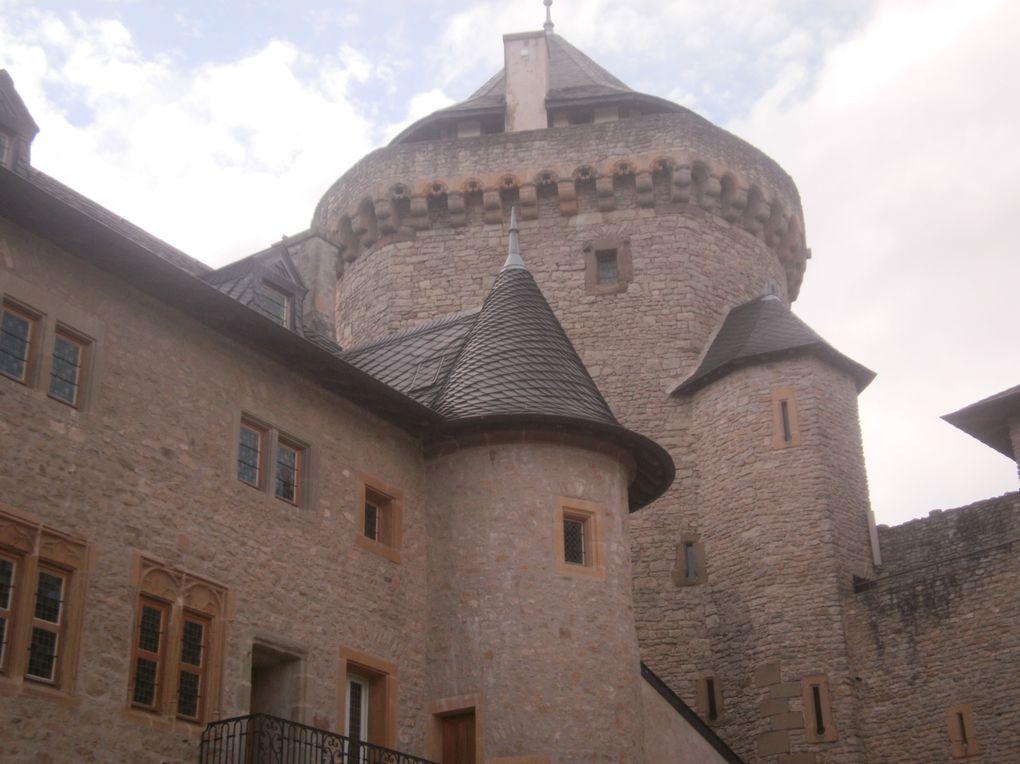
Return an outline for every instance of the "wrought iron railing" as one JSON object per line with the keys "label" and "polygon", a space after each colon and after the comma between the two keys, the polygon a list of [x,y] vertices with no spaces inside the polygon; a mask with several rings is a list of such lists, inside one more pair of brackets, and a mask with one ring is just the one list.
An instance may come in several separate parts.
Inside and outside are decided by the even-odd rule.
{"label": "wrought iron railing", "polygon": [[253,714],[209,723],[203,732],[200,750],[200,764],[435,764],[428,760],[273,716],[262,714]]}

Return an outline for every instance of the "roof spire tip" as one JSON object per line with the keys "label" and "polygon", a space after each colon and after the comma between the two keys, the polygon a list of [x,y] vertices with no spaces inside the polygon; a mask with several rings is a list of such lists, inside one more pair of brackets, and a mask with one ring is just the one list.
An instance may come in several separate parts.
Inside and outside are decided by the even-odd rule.
{"label": "roof spire tip", "polygon": [[551,10],[552,0],[543,0],[546,10],[546,19],[543,28],[547,33],[551,33],[554,29],[554,25],[551,18]]}
{"label": "roof spire tip", "polygon": [[519,231],[517,219],[516,206],[511,207],[508,247],[508,256],[503,266],[502,270],[515,269],[527,269],[520,254],[519,235]]}

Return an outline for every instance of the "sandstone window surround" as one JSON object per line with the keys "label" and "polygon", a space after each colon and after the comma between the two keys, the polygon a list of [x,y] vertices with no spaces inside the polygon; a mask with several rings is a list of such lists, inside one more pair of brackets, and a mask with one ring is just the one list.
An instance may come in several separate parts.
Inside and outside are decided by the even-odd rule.
{"label": "sandstone window surround", "polygon": [[555,563],[557,572],[605,578],[605,544],[602,536],[600,518],[600,506],[596,503],[578,498],[560,497],[557,502],[554,518],[554,527],[553,531]]}
{"label": "sandstone window surround", "polygon": [[773,448],[782,449],[800,446],[801,440],[798,412],[792,387],[785,386],[772,389]]}
{"label": "sandstone window surround", "polygon": [[695,683],[696,710],[703,720],[712,725],[722,722],[724,706],[720,683],[714,674],[707,673],[697,679]]}
{"label": "sandstone window surround", "polygon": [[672,578],[674,585],[678,587],[699,585],[707,582],[707,572],[705,548],[699,534],[691,532],[683,532],[676,547],[675,567],[672,572]]}
{"label": "sandstone window surround", "polygon": [[[2,310],[0,314],[0,375],[21,384],[27,389],[74,409],[87,409],[95,364],[96,331],[100,331],[96,320],[77,310],[56,300],[48,293],[21,282],[10,275],[6,276],[18,290],[18,296],[5,292],[2,296]],[[47,307],[53,307],[53,313],[47,313]]]}
{"label": "sandstone window surround", "polygon": [[402,490],[361,472],[358,476],[358,526],[356,540],[358,546],[395,563],[401,563],[403,511]]}
{"label": "sandstone window surround", "polygon": [[589,242],[582,248],[585,268],[585,292],[590,295],[601,295],[625,292],[629,283],[633,280],[633,268],[629,240],[617,238],[600,238]]}
{"label": "sandstone window surround", "polygon": [[0,643],[0,694],[32,694],[57,700],[78,702],[74,695],[83,618],[85,588],[88,571],[89,549],[85,541],[43,525],[37,517],[0,505]]}
{"label": "sandstone window surround", "polygon": [[839,738],[832,712],[831,700],[827,677],[823,674],[804,676],[802,682],[802,692],[805,735],[808,742],[816,743],[823,742],[834,742]]}
{"label": "sandstone window surround", "polygon": [[[345,735],[357,737],[365,742],[388,748],[395,748],[397,728],[397,668],[393,663],[346,646],[341,646],[339,652],[339,708],[338,719],[342,720],[342,725]],[[349,697],[358,700],[358,692],[362,693],[358,708],[352,708],[349,704]],[[350,726],[352,719],[360,729],[352,730]],[[357,687],[352,694],[352,684]],[[360,737],[363,730],[365,737]]]}
{"label": "sandstone window surround", "polygon": [[947,711],[946,720],[951,746],[951,754],[954,759],[961,759],[977,756],[983,753],[983,748],[979,742],[975,732],[973,712],[971,705],[965,703],[955,705]]}
{"label": "sandstone window surround", "polygon": [[224,586],[168,566],[157,560],[137,555],[133,563],[133,575],[136,597],[127,703],[127,712],[171,728],[179,722],[188,725],[201,724],[218,717],[222,684],[222,665],[224,630],[228,614],[228,592]]}
{"label": "sandstone window surround", "polygon": [[238,481],[260,491],[271,494],[279,500],[298,507],[307,506],[310,486],[309,467],[309,446],[302,441],[277,429],[262,420],[242,412],[237,430],[238,434],[235,446],[235,473]]}

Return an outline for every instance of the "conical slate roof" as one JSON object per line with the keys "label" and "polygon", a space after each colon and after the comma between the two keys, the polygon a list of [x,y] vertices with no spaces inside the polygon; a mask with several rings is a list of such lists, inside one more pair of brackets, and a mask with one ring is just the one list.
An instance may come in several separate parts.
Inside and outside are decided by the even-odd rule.
{"label": "conical slate roof", "polygon": [[727,316],[698,368],[691,376],[675,389],[674,393],[689,394],[739,368],[804,353],[814,354],[843,369],[854,378],[858,391],[862,390],[875,378],[873,372],[837,351],[800,319],[778,297],[766,295],[733,308]]}
{"label": "conical slate roof", "polygon": [[617,425],[616,420],[559,323],[530,272],[521,266],[504,268],[498,275],[434,407],[448,421],[494,416],[517,415],[554,416]]}

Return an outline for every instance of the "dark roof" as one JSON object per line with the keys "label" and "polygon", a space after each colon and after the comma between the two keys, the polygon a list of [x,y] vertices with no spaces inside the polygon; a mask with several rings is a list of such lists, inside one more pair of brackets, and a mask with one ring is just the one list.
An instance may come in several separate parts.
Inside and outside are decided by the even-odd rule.
{"label": "dark roof", "polygon": [[390,386],[426,405],[432,405],[446,380],[479,313],[478,308],[445,316],[416,327],[393,334],[379,340],[344,351],[343,358]]}
{"label": "dark roof", "polygon": [[269,282],[293,297],[294,326],[300,328],[302,324],[302,302],[308,290],[282,241],[265,250],[241,259],[203,275],[203,279],[237,301],[271,318],[275,315],[272,303],[278,299],[267,285]]}
{"label": "dark roof", "polygon": [[505,268],[498,275],[465,342],[445,385],[435,402],[435,409],[448,421],[488,416],[528,414],[562,416],[617,425],[616,420],[549,306],[530,272],[523,268]]}
{"label": "dark roof", "polygon": [[0,69],[0,125],[8,128],[29,139],[35,136],[40,130],[14,86],[13,80],[7,71]]}
{"label": "dark roof", "polygon": [[[625,100],[653,104],[660,110],[678,110],[682,108],[666,100],[634,91],[581,51],[557,34],[546,33],[549,53],[549,89],[545,100],[549,107]],[[480,88],[463,101],[435,112],[408,127],[394,139],[392,143],[401,143],[426,126],[446,119],[502,113],[505,107],[505,70],[501,69]]]}
{"label": "dark roof", "polygon": [[1020,460],[1020,455],[1014,452],[1009,430],[1009,419],[1020,417],[1020,384],[944,416],[941,418],[957,427],[978,440],[1014,460]]}
{"label": "dark roof", "polygon": [[814,354],[844,370],[852,376],[860,392],[875,378],[873,372],[837,351],[800,319],[778,297],[766,295],[736,307],[730,311],[696,371],[673,391],[688,395],[738,368],[801,354]]}

